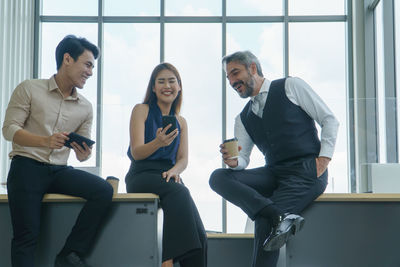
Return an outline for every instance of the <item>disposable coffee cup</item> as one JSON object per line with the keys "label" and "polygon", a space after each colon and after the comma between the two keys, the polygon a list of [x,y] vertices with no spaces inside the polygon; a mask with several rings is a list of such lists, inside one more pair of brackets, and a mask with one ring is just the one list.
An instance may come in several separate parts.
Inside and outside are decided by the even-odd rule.
{"label": "disposable coffee cup", "polygon": [[110,183],[113,188],[113,195],[116,195],[118,192],[119,178],[114,177],[112,176],[108,176],[106,179],[106,181]]}
{"label": "disposable coffee cup", "polygon": [[228,153],[231,157],[228,159],[233,159],[238,158],[239,154],[238,147],[238,139],[236,138],[231,138],[233,139],[228,139],[223,142],[225,149],[227,149]]}

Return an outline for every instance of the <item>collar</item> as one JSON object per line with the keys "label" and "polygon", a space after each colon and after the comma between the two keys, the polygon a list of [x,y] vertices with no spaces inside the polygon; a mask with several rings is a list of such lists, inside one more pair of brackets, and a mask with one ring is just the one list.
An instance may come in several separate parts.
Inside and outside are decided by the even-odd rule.
{"label": "collar", "polygon": [[[48,89],[50,91],[58,90],[58,91],[62,96],[62,94],[56,82],[55,77],[55,73],[54,76],[53,74],[49,80],[49,84]],[[64,99],[66,100],[79,100],[79,95],[76,89],[77,88],[73,88],[73,90],[72,95],[69,96]]]}
{"label": "collar", "polygon": [[259,93],[257,95],[253,96],[250,97],[251,101],[253,101],[254,102],[256,97],[257,97],[263,94],[268,93],[271,82],[271,81],[265,78],[264,79],[264,80],[260,89]]}

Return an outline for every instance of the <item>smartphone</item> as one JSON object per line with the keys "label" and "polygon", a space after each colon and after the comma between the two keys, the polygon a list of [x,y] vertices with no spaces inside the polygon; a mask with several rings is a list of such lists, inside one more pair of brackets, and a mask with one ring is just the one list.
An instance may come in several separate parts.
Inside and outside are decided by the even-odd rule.
{"label": "smartphone", "polygon": [[163,128],[164,128],[170,124],[172,124],[172,126],[167,130],[166,134],[168,134],[177,128],[177,124],[176,117],[172,115],[167,115],[169,116],[162,116],[162,124]]}
{"label": "smartphone", "polygon": [[69,138],[70,139],[65,142],[64,146],[71,148],[72,148],[71,143],[75,141],[78,144],[83,147],[83,142],[85,142],[89,147],[93,145],[96,142],[92,140],[78,134],[74,132],[71,132],[68,136]]}

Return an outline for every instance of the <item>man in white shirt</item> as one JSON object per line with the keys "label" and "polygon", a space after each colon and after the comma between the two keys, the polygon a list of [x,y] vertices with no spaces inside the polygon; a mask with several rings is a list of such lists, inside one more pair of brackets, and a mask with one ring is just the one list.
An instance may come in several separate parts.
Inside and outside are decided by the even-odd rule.
{"label": "man in white shirt", "polygon": [[[39,235],[40,225],[40,212],[42,199],[45,193],[58,193],[81,197],[87,200],[63,248],[56,258],[55,267],[87,266],[83,258],[93,244],[97,230],[111,204],[113,189],[104,179],[66,165],[71,149],[64,145],[70,132],[75,132],[90,139],[93,116],[92,106],[88,100],[78,93],[77,88],[83,88],[87,79],[91,77],[95,62],[99,54],[98,48],[84,38],[78,38],[69,34],[57,45],[56,52],[57,73],[49,79],[26,80],[17,86],[12,95],[8,106],[2,130],[5,139],[12,142],[12,149],[10,156],[12,160],[7,180],[8,197],[13,229],[13,236],[11,250],[12,267],[34,267],[34,255]],[[85,161],[90,157],[91,149],[86,143],[71,142],[72,149],[79,161]]]}
{"label": "man in white shirt", "polygon": [[[220,149],[224,162],[230,168],[214,170],[210,178],[210,187],[226,199],[239,207],[255,222],[255,239],[253,259],[253,267],[276,266],[279,255],[279,248],[283,246],[291,236],[300,230],[305,220],[298,214],[325,190],[328,176],[327,167],[333,154],[339,123],[333,114],[322,100],[309,85],[299,78],[290,77],[272,81],[265,79],[258,59],[250,51],[239,51],[223,58],[223,64],[230,84],[241,98],[251,98],[243,110],[235,119],[235,136],[238,140],[240,152],[238,158],[232,158],[222,143]],[[259,168],[246,170],[254,143],[265,156],[266,165]],[[315,121],[321,126],[321,141],[318,137]]]}

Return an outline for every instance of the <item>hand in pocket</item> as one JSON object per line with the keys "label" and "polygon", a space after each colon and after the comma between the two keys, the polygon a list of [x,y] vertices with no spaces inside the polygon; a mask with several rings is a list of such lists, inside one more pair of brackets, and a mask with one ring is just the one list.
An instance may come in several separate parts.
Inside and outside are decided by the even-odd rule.
{"label": "hand in pocket", "polygon": [[325,172],[330,161],[330,158],[324,157],[319,157],[315,159],[316,161],[317,178],[318,177],[319,177]]}

